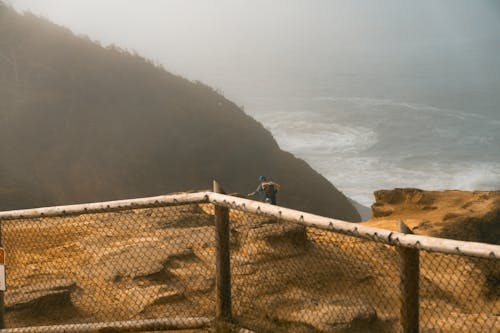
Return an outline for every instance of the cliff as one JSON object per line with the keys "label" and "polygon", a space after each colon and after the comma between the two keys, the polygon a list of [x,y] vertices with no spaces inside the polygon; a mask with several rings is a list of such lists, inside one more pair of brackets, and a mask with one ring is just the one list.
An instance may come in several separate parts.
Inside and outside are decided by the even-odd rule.
{"label": "cliff", "polygon": [[193,189],[207,189],[215,178],[230,192],[248,193],[256,188],[258,175],[266,175],[281,184],[280,205],[351,221],[360,221],[360,216],[344,195],[303,161],[280,149],[270,133],[259,123],[244,113],[238,106],[210,88],[198,82],[191,82],[168,72],[161,66],[117,47],[104,47],[88,39],[76,37],[68,30],[29,14],[21,15],[0,3],[0,163],[0,210],[146,196]]}
{"label": "cliff", "polygon": [[425,191],[417,189],[395,189],[375,191],[375,202],[372,206],[372,218],[366,224],[388,229],[397,230],[397,221],[402,220],[418,234],[461,240],[500,244],[500,191],[460,191],[456,190],[440,191]]}

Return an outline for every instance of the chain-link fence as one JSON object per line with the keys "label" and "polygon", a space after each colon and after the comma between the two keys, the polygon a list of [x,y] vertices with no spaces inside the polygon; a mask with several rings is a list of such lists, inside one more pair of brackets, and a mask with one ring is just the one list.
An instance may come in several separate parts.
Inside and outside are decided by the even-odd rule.
{"label": "chain-link fence", "polygon": [[241,321],[242,326],[248,327],[258,332],[347,332],[358,331],[371,332],[396,331],[399,305],[398,290],[397,253],[390,246],[311,228],[305,228],[302,224],[251,214],[238,212],[233,220],[239,237],[232,252],[233,295],[235,316]]}
{"label": "chain-link fence", "polygon": [[[401,318],[402,301],[401,280],[401,259],[395,246],[347,235],[331,232],[265,215],[235,211],[231,213],[233,230],[232,267],[234,315],[241,326],[260,332],[403,332]],[[420,332],[500,332],[500,261],[495,258],[479,258],[421,251],[420,257],[419,306]]]}
{"label": "chain-link fence", "polygon": [[229,208],[231,255],[233,318],[238,325],[256,332],[448,332],[500,332],[500,246],[487,244],[455,241],[388,231],[321,217],[260,203],[213,194],[209,200],[215,204]]}
{"label": "chain-link fence", "polygon": [[142,208],[130,204],[120,208],[102,207],[91,212],[85,208],[71,212],[57,211],[49,216],[33,215],[27,218],[6,219],[2,221],[2,239],[7,255],[7,290],[4,297],[4,319],[7,328],[21,327],[52,326],[48,331],[89,330],[110,326],[97,324],[115,322],[116,327],[169,328],[198,327],[208,326],[214,315],[214,237],[213,214],[206,214],[208,204],[186,204],[165,206],[152,202],[152,207]]}
{"label": "chain-link fence", "polygon": [[500,332],[500,261],[496,258],[478,258],[421,251],[420,310],[421,327],[430,332]]}
{"label": "chain-link fence", "polygon": [[[425,243],[436,241],[428,237],[409,236],[324,218],[239,198],[204,192],[108,203],[1,213],[2,241],[7,253],[7,290],[4,297],[6,331],[23,327],[26,332],[88,332],[111,328],[130,331],[161,329],[214,329],[214,318],[225,319],[236,332],[243,329],[259,332],[390,332],[412,331],[404,322],[408,312],[415,312],[421,332],[500,332],[500,246],[442,241],[438,249]],[[404,257],[398,249],[403,245],[420,253],[417,307],[408,309],[402,283]],[[230,268],[218,259],[224,250],[216,221],[214,205],[228,208]],[[231,273],[230,295],[219,287],[221,269]],[[220,299],[229,298],[233,307],[220,310]]]}

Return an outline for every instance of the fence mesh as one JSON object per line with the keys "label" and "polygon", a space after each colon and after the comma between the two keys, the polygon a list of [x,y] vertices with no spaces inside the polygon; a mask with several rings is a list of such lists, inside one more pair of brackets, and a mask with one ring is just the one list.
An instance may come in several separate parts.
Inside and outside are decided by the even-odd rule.
{"label": "fence mesh", "polygon": [[352,332],[361,331],[372,332],[395,331],[399,313],[397,254],[392,247],[318,229],[308,228],[296,223],[265,216],[233,211],[231,225],[236,229],[232,256],[233,294],[235,314],[241,325],[259,332]]}
{"label": "fence mesh", "polygon": [[[7,252],[7,290],[5,297],[7,327],[74,324],[165,318],[213,318],[215,314],[215,249],[214,206],[210,204],[190,204],[175,206],[135,209],[60,217],[46,217],[3,221],[3,242]],[[260,332],[289,332],[294,333],[321,332],[401,332],[400,256],[395,246],[319,229],[260,213],[243,211],[239,208],[230,210],[231,275],[234,327]],[[428,252],[420,250],[420,332],[500,332],[500,261],[496,258],[477,258]]]}
{"label": "fence mesh", "polygon": [[3,221],[3,240],[7,253],[7,291],[5,295],[6,327],[14,327],[103,322],[172,317],[214,317],[214,239],[213,216],[204,212],[204,205],[193,205],[130,210],[111,213],[83,214],[76,216]]}
{"label": "fence mesh", "polygon": [[[232,232],[231,245],[232,285],[235,320],[243,327],[259,332],[401,332],[400,255],[394,246],[304,226],[298,223],[259,214],[231,210],[230,216]],[[420,332],[500,332],[500,261],[495,258],[475,258],[420,251]]]}
{"label": "fence mesh", "polygon": [[500,260],[493,258],[476,258],[420,251],[420,324],[423,331],[428,332],[500,332]]}

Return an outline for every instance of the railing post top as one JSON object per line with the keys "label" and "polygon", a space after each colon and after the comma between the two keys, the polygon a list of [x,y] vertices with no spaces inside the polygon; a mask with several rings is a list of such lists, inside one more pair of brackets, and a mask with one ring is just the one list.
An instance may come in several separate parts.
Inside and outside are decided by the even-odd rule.
{"label": "railing post top", "polygon": [[403,220],[399,220],[398,227],[400,233],[409,234],[414,234],[412,230],[405,224]]}
{"label": "railing post top", "polygon": [[213,180],[213,191],[214,193],[225,194],[225,191],[224,190],[219,183],[215,180]]}

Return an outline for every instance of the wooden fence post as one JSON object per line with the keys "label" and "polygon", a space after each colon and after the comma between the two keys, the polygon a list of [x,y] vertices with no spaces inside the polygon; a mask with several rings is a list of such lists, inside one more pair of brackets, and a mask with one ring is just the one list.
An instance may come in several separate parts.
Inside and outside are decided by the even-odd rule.
{"label": "wooden fence post", "polygon": [[[232,317],[231,292],[230,259],[230,237],[229,214],[229,210],[228,208],[215,205],[215,226],[216,232],[215,234],[216,248],[216,318],[220,321],[230,321]],[[224,192],[220,185],[214,180],[213,183],[213,192],[224,194]]]}
{"label": "wooden fence post", "polygon": [[[419,333],[419,250],[400,246],[396,247],[400,257],[400,277],[401,307],[401,317],[402,333]],[[409,234],[413,234],[410,228],[401,220],[399,223],[399,232]]]}

